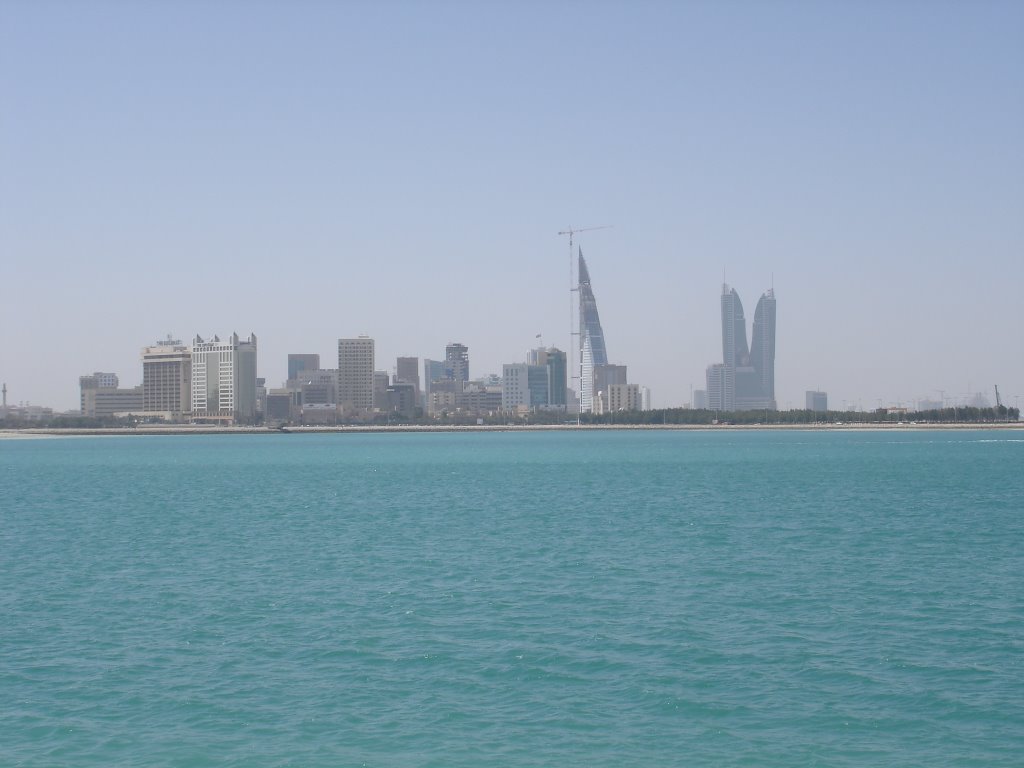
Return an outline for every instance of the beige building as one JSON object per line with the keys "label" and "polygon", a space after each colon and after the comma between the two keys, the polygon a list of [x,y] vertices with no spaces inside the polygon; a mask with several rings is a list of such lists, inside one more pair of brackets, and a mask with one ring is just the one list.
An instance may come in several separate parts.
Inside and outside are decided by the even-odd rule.
{"label": "beige building", "polygon": [[141,355],[143,370],[143,411],[150,415],[159,415],[167,421],[179,421],[191,411],[191,376],[192,364],[190,348],[179,341],[168,339],[151,346],[143,348]]}
{"label": "beige building", "polygon": [[338,384],[337,389],[338,405],[342,410],[347,412],[372,410],[374,406],[374,340],[366,336],[360,336],[356,338],[342,338],[338,340]]}
{"label": "beige building", "polygon": [[100,388],[83,390],[83,407],[82,412],[84,416],[95,418],[109,418],[134,414],[143,414],[143,394],[142,387],[135,387],[130,389],[110,388]]}
{"label": "beige building", "polygon": [[639,384],[611,384],[606,390],[599,392],[595,400],[595,413],[602,414],[623,411],[638,411],[642,410],[641,394]]}
{"label": "beige building", "polygon": [[[80,410],[83,415],[96,415],[87,413],[87,397],[91,397],[88,393],[93,390],[103,389],[106,390],[114,390],[118,388],[119,384],[118,376],[114,373],[110,372],[95,372],[91,374],[85,375],[79,377],[80,389]],[[94,402],[94,398],[89,402]],[[89,406],[91,409],[95,406]]]}

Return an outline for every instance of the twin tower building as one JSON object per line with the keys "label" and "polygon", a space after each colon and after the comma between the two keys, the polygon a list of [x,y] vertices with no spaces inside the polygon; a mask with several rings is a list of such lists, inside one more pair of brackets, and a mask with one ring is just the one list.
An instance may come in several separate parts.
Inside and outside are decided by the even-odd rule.
{"label": "twin tower building", "polygon": [[[751,341],[748,347],[744,311],[738,293],[727,284],[723,284],[721,307],[723,362],[710,365],[706,370],[706,389],[694,391],[693,407],[724,411],[776,409],[774,373],[776,324],[776,300],[771,288],[760,297],[755,311]],[[609,366],[604,336],[587,266],[581,251],[578,256],[581,378],[581,411],[591,412],[600,393],[620,371],[624,383],[626,366]]]}
{"label": "twin tower building", "polygon": [[708,366],[706,373],[706,408],[727,411],[776,409],[774,374],[776,325],[776,302],[773,289],[766,291],[759,299],[755,311],[750,345],[747,344],[746,325],[742,304],[736,290],[723,283],[721,302],[723,362]]}

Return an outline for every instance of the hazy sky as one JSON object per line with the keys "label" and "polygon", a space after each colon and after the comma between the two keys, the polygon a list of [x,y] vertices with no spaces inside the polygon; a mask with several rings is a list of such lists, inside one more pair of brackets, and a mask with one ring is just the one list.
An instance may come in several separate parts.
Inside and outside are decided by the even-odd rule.
{"label": "hazy sky", "polygon": [[802,407],[805,389],[826,389],[832,406],[904,402],[999,387],[1009,405],[1024,392],[1024,2],[650,2],[646,3],[64,2],[0,0],[0,373],[12,401],[75,408],[80,373],[114,370],[126,386],[141,383],[140,347],[167,335],[258,334],[260,375],[275,387],[285,378],[287,352],[316,352],[333,368],[337,337],[369,334],[377,340],[377,368],[392,371],[397,354],[439,358],[450,340],[468,344],[472,377],[524,359],[537,334],[563,349],[569,344],[569,270],[565,227],[615,226],[578,237],[589,264],[611,361],[628,364],[630,381],[651,387],[655,406],[681,405],[721,355],[719,296],[723,277],[740,292],[750,324],[758,296],[774,282],[778,305],[776,384],[779,406]]}

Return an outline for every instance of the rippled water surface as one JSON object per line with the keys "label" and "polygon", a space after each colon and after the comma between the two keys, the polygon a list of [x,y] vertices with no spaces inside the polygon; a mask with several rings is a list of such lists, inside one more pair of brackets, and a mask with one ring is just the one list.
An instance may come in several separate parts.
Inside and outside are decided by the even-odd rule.
{"label": "rippled water surface", "polygon": [[1024,735],[1024,441],[1001,432],[638,432],[139,437],[0,441],[0,765],[63,766],[667,766],[1023,765]]}

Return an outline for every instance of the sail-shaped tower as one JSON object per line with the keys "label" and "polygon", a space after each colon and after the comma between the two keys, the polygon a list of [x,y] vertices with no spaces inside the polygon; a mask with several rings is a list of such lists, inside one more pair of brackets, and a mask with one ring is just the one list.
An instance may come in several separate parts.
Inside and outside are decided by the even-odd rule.
{"label": "sail-shaped tower", "polygon": [[593,372],[595,367],[607,365],[608,361],[603,331],[586,261],[580,248],[578,254],[579,333],[581,371],[580,391],[581,411],[589,412],[593,409],[594,387],[594,379]]}

